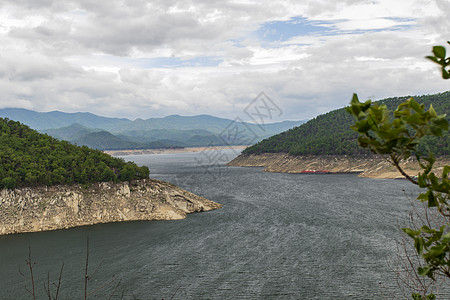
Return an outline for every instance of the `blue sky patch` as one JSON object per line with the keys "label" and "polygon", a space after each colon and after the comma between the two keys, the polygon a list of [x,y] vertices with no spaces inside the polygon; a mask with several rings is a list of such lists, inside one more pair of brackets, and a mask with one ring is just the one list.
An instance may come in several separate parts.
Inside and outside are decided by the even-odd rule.
{"label": "blue sky patch", "polygon": [[289,40],[291,38],[297,36],[303,36],[317,34],[324,34],[330,32],[333,28],[333,23],[325,21],[311,21],[306,18],[300,17],[295,17],[287,21],[274,21],[265,23],[258,29],[256,33],[259,38],[260,39],[267,42],[277,42]]}
{"label": "blue sky patch", "polygon": [[197,57],[189,59],[185,59],[178,57],[170,57],[148,58],[138,59],[134,62],[140,67],[145,69],[154,68],[169,68],[192,67],[211,67],[218,66],[223,60],[217,57],[209,56],[203,57]]}
{"label": "blue sky patch", "polygon": [[334,25],[339,23],[349,21],[344,19],[329,21],[314,21],[301,17],[295,17],[287,21],[273,21],[264,23],[256,32],[256,35],[261,42],[265,45],[278,42],[283,42],[297,36],[303,36],[320,35],[325,36],[345,34],[360,34],[366,32],[391,31],[405,30],[415,26],[416,19],[410,18],[401,18],[389,17],[384,19],[390,20],[398,22],[398,24],[390,27],[378,29],[366,29],[344,30],[340,30]]}
{"label": "blue sky patch", "polygon": [[417,20],[418,19],[412,18],[408,18],[392,17],[385,17],[384,19],[396,21],[401,22],[416,22]]}

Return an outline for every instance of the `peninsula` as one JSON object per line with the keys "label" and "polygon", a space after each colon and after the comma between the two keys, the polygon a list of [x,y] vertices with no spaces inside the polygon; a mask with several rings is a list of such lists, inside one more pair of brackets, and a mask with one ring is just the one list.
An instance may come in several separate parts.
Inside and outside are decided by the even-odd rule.
{"label": "peninsula", "polygon": [[18,122],[0,118],[0,235],[18,233],[60,229],[100,223],[140,220],[171,220],[185,218],[187,213],[208,211],[222,206],[163,181],[149,179],[149,169],[145,166],[140,166],[87,147],[79,147],[37,132]]}

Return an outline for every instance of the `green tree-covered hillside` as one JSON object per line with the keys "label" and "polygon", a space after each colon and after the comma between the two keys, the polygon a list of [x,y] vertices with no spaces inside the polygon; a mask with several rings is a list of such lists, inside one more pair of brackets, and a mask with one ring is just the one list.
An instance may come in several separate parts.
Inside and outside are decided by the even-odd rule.
{"label": "green tree-covered hillside", "polygon": [[[357,142],[358,134],[349,127],[355,122],[352,117],[342,108],[319,116],[298,127],[289,130],[264,140],[244,150],[242,154],[279,153],[288,153],[294,155],[348,155],[369,154],[368,150],[359,147]],[[431,103],[436,111],[442,114],[447,113],[447,120],[450,116],[450,91],[437,94],[413,97],[417,102],[424,103],[428,108]],[[437,155],[446,155],[450,154],[450,142],[449,133],[445,132],[444,138],[427,137],[422,140],[420,148],[423,152],[428,147]],[[385,103],[389,109],[393,110],[403,101],[409,97],[399,97],[380,100],[380,102]]]}
{"label": "green tree-covered hillside", "polygon": [[25,125],[11,120],[0,118],[0,188],[11,188],[15,187],[79,183],[83,184],[107,181],[125,181],[148,178],[150,170],[146,167],[138,167],[135,163],[126,162],[121,159],[112,157],[100,151],[91,149],[85,146],[79,147],[64,141],[60,141],[47,135],[41,134]]}

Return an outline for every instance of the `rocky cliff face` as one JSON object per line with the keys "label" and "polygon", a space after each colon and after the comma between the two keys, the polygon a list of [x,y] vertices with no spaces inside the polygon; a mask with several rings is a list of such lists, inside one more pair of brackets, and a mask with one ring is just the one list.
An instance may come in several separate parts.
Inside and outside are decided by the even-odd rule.
{"label": "rocky cliff face", "polygon": [[[332,172],[355,173],[360,173],[359,176],[373,178],[403,178],[397,169],[381,157],[377,156],[359,157],[355,157],[343,155],[323,156],[293,156],[288,154],[278,153],[265,153],[257,155],[253,154],[249,155],[241,155],[237,157],[228,164],[230,166],[239,166],[248,167],[252,166],[265,167],[264,171],[274,172],[298,173],[308,170],[324,170]],[[416,176],[421,169],[416,160],[411,159],[401,164],[401,165],[409,176]],[[441,172],[444,165],[448,165],[450,161],[450,157],[441,157],[436,164],[435,172]]]}
{"label": "rocky cliff face", "polygon": [[191,193],[166,182],[151,179],[130,183],[126,182],[120,183],[99,183],[86,188],[79,185],[29,188],[10,190],[5,189],[0,191],[0,234],[7,234],[60,229],[92,224],[136,220],[172,220],[185,218],[187,213],[207,211],[220,208],[221,205]]}

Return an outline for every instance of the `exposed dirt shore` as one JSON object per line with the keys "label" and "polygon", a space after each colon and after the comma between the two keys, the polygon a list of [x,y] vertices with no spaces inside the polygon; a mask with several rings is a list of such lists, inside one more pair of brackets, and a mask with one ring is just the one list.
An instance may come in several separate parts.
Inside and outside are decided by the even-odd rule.
{"label": "exposed dirt shore", "polygon": [[216,203],[177,187],[169,183],[153,179],[147,179],[133,182],[111,183],[98,183],[86,188],[79,185],[25,188],[10,190],[6,189],[0,190],[0,235],[17,233],[42,231],[69,228],[79,226],[113,222],[141,220],[172,220],[185,218],[188,213],[207,211],[219,208],[223,205]]}
{"label": "exposed dirt shore", "polygon": [[[282,153],[266,153],[257,155],[240,155],[227,164],[230,166],[255,167],[265,167],[264,171],[271,172],[300,173],[303,171],[324,171],[340,173],[359,173],[359,176],[371,178],[390,179],[403,178],[396,168],[390,164],[384,159],[378,156],[356,157],[343,155],[323,156],[294,156]],[[411,176],[416,176],[421,169],[417,161],[413,159],[409,160],[401,164],[406,173]],[[449,165],[450,161],[450,157],[439,157],[434,167],[436,172],[441,172],[444,165]]]}

